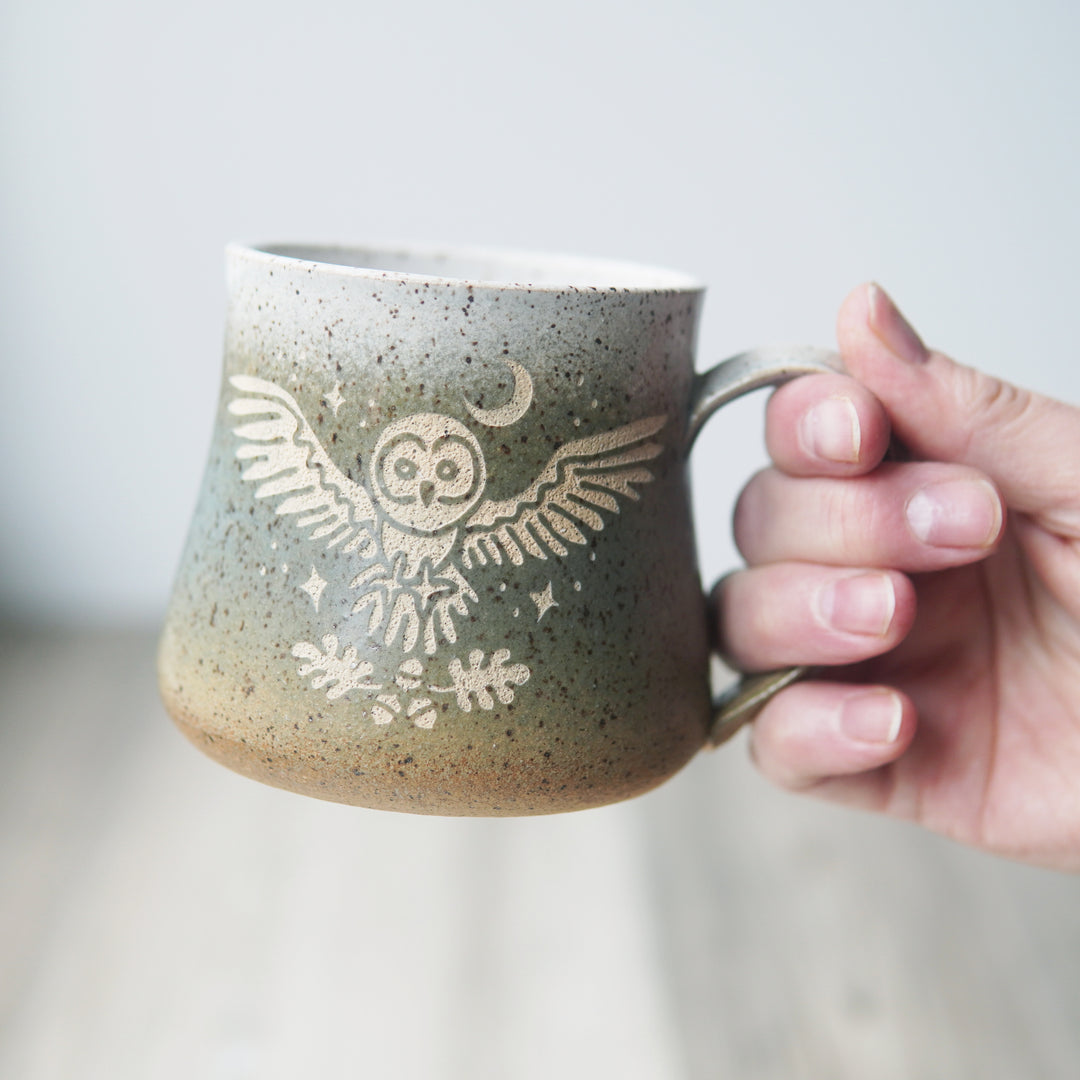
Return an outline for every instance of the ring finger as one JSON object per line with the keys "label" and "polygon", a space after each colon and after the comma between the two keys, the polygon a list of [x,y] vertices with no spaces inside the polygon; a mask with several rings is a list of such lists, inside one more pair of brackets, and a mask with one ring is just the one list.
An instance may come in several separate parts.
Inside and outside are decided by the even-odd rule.
{"label": "ring finger", "polygon": [[840,568],[801,563],[780,563],[736,572],[723,579],[712,592],[719,650],[737,669],[750,672],[788,665],[835,665],[855,663],[876,656],[896,646],[910,630],[915,614],[915,592],[909,579],[895,571]]}

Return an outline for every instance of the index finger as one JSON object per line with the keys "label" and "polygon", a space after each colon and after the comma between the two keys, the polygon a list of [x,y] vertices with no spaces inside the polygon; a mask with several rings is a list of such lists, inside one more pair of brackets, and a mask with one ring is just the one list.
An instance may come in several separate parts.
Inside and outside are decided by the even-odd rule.
{"label": "index finger", "polygon": [[889,445],[890,425],[884,406],[865,386],[848,376],[837,374],[815,374],[796,379],[778,388],[769,399],[766,414],[766,442],[769,453],[777,468],[791,476],[837,477],[862,475],[871,471],[882,461]]}

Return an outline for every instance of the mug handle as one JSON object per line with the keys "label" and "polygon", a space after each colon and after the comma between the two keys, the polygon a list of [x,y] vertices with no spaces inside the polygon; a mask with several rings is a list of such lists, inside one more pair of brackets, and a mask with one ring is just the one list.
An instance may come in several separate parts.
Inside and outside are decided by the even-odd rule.
{"label": "mug handle", "polygon": [[[803,374],[843,372],[842,362],[836,351],[807,346],[765,347],[748,351],[721,362],[706,372],[694,375],[687,438],[687,450],[692,446],[707,419],[723,405],[751,391],[768,386],[777,386]],[[743,677],[713,703],[714,714],[707,741],[710,746],[719,746],[751,720],[776,693],[808,674],[812,669],[802,666]]]}

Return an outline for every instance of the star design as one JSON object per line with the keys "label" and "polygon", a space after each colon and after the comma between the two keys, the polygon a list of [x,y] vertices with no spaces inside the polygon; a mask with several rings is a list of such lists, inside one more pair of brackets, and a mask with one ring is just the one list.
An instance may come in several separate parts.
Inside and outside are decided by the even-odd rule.
{"label": "star design", "polygon": [[313,565],[309,579],[299,587],[309,595],[314,605],[315,611],[318,612],[319,605],[321,597],[327,585],[327,581],[320,576]]}
{"label": "star design", "polygon": [[553,595],[552,583],[549,581],[544,589],[538,592],[530,593],[530,597],[536,605],[538,611],[537,622],[539,622],[547,611],[556,606],[559,606]]}
{"label": "star design", "polygon": [[425,565],[423,574],[423,578],[420,584],[413,586],[414,590],[421,599],[423,611],[427,609],[432,597],[442,592],[446,592],[450,589],[450,585],[446,583],[437,584],[433,584],[430,579],[429,568]]}
{"label": "star design", "polygon": [[345,399],[340,391],[341,383],[337,382],[330,393],[326,394],[324,399],[326,403],[333,411],[335,417],[337,417],[340,406],[344,403]]}

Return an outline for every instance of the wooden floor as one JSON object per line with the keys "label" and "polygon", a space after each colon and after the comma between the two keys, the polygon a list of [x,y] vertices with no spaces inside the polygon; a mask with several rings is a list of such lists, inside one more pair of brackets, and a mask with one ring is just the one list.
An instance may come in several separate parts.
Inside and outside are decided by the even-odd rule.
{"label": "wooden floor", "polygon": [[627,805],[576,815],[511,822],[425,819],[338,807],[260,787],[205,760],[174,731],[155,698],[152,633],[8,630],[0,639],[0,1077],[16,1080],[256,1080],[305,1077],[482,1080],[606,1078],[784,1080],[1073,1080],[1080,1075],[1080,879],[1023,868],[975,854],[896,824],[775,793],[756,777],[740,745],[703,757],[659,792]]}

